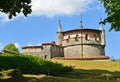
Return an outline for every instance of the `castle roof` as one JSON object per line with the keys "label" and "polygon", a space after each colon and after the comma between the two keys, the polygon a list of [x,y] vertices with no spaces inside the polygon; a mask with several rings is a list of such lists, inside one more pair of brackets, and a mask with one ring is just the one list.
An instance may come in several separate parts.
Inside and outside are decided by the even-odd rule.
{"label": "castle roof", "polygon": [[84,31],[82,32],[86,31],[99,32],[101,32],[101,30],[93,29],[87,28],[84,28],[80,29],[75,29],[62,32],[63,33],[68,33],[73,32]]}
{"label": "castle roof", "polygon": [[61,45],[57,45],[53,40],[52,42],[46,43],[42,43],[42,45],[50,45],[59,47],[63,47]]}
{"label": "castle roof", "polygon": [[40,46],[26,46],[22,47],[22,49],[35,48],[39,48],[43,49],[43,45],[49,45],[53,46],[62,47],[61,45],[57,45],[53,40],[52,42],[46,43],[42,43],[42,45]]}
{"label": "castle roof", "polygon": [[22,49],[33,48],[43,48],[43,46],[26,46],[22,47]]}

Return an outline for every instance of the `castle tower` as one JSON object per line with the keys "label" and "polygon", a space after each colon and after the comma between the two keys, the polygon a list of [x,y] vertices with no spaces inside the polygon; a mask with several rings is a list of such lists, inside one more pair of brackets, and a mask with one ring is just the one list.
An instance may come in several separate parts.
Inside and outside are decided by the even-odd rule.
{"label": "castle tower", "polygon": [[103,48],[105,47],[106,43],[105,37],[105,33],[104,26],[103,28],[104,22],[103,23],[102,19],[100,19],[100,23],[98,24],[100,24],[101,36],[101,44]]}
{"label": "castle tower", "polygon": [[63,34],[62,33],[62,28],[60,20],[59,20],[58,24],[58,28],[57,37],[57,43],[58,45],[62,45]]}

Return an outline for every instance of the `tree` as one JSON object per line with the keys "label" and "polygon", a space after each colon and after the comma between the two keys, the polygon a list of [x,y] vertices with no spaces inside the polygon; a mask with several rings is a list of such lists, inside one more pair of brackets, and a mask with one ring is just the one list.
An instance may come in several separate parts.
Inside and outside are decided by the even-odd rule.
{"label": "tree", "polygon": [[31,0],[0,0],[0,12],[2,12],[6,14],[8,14],[9,19],[13,18],[12,17],[17,15],[17,14],[22,12],[25,16],[26,16],[32,12],[30,2],[31,4]]}
{"label": "tree", "polygon": [[104,19],[104,23],[110,23],[111,25],[110,31],[114,29],[116,31],[120,31],[120,0],[100,0],[100,1],[103,5],[105,9],[105,11],[107,14],[107,18]]}
{"label": "tree", "polygon": [[17,52],[19,52],[18,48],[16,47],[14,43],[11,43],[7,44],[4,48],[4,50],[12,51]]}

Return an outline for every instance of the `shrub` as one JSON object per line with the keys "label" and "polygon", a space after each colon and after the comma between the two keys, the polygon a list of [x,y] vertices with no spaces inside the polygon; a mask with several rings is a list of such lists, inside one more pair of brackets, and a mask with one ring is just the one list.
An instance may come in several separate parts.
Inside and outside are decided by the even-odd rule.
{"label": "shrub", "polygon": [[50,61],[39,58],[34,56],[26,55],[18,54],[20,55],[16,54],[14,55],[8,54],[1,54],[0,57],[0,70],[4,70],[3,69],[5,70],[17,68],[21,70],[23,72],[21,73],[28,74],[42,74],[40,73],[45,74],[57,75],[58,73],[62,73],[71,71],[74,69],[70,66],[63,66],[62,64],[54,63]]}

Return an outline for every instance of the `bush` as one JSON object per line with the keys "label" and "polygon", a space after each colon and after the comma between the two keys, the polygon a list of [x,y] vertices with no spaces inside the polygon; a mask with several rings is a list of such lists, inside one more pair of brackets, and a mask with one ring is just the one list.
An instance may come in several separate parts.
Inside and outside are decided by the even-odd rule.
{"label": "bush", "polygon": [[34,56],[26,55],[18,54],[20,55],[16,54],[14,55],[8,54],[1,54],[0,57],[0,70],[4,70],[3,69],[5,70],[17,68],[21,70],[23,72],[21,73],[28,74],[47,74],[56,75],[60,73],[63,73],[68,72],[73,70],[74,69],[70,66],[63,66],[62,64],[54,63],[50,61],[39,58]]}

